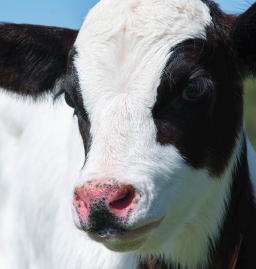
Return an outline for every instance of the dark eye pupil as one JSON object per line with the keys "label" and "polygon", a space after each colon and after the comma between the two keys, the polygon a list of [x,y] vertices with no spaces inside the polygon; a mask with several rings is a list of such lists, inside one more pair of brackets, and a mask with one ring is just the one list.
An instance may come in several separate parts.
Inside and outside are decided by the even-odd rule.
{"label": "dark eye pupil", "polygon": [[65,92],[65,100],[67,104],[68,105],[73,108],[75,109],[75,105],[71,98],[69,94]]}
{"label": "dark eye pupil", "polygon": [[197,100],[201,97],[202,97],[205,91],[206,90],[202,87],[201,87],[194,83],[191,83],[184,89],[182,97],[186,100],[190,101]]}
{"label": "dark eye pupil", "polygon": [[189,85],[186,90],[187,96],[192,99],[195,99],[199,97],[199,95],[200,97],[202,93],[202,89],[195,86],[194,85],[192,86]]}

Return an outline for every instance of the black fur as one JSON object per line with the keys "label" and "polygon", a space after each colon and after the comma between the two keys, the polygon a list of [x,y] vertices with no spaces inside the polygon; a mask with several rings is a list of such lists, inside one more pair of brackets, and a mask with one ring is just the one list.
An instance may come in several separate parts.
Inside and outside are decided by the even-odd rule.
{"label": "black fur", "polygon": [[[211,244],[212,246],[210,250],[208,259],[210,264],[205,269],[229,269],[230,267],[231,259],[236,247],[238,244],[240,239],[240,235],[242,236],[242,240],[239,253],[237,259],[237,263],[235,269],[251,269],[255,268],[256,262],[256,246],[255,248],[256,236],[255,230],[256,224],[256,210],[254,202],[253,191],[250,180],[248,167],[246,142],[244,139],[242,147],[242,153],[238,162],[237,168],[233,172],[233,183],[232,185],[230,202],[227,206],[226,216],[223,222],[219,241]],[[163,257],[156,257],[152,256],[147,259],[139,259],[138,269],[172,269],[176,268],[170,263],[168,265]],[[181,268],[183,269],[190,269],[189,268]]]}
{"label": "black fur", "polygon": [[[211,174],[220,175],[229,163],[230,155],[235,145],[235,141],[243,126],[243,90],[241,85],[242,79],[236,66],[236,61],[229,56],[229,48],[222,43],[218,44],[208,40],[196,39],[198,40],[188,40],[175,47],[163,74],[162,80],[158,90],[157,101],[153,110],[153,115],[158,132],[157,137],[158,141],[162,144],[172,144],[176,146],[187,162],[195,168],[207,167]],[[182,92],[191,81],[197,82],[202,88],[206,88],[206,96],[199,102],[188,102],[182,98]]]}
{"label": "black fur", "polygon": [[[75,105],[75,115],[77,115],[78,119],[78,123],[80,132],[83,140],[85,152],[85,157],[86,157],[89,150],[90,145],[91,141],[90,130],[90,122],[86,111],[84,107],[82,95],[81,93],[79,81],[76,69],[74,65],[74,60],[76,56],[77,58],[77,53],[75,49],[74,48],[69,52],[69,56],[67,66],[67,70],[65,75],[61,81],[60,85],[61,89],[60,93],[64,93],[65,92],[69,94],[72,100]],[[57,93],[56,98],[58,95]]]}
{"label": "black fur", "polygon": [[238,16],[236,20],[232,26],[232,29],[230,35],[232,41],[232,45],[235,53],[238,58],[243,62],[246,73],[246,75],[256,75],[256,2],[244,13]]}
{"label": "black fur", "polygon": [[29,95],[35,98],[43,93],[45,93],[52,90],[56,82],[66,71],[68,56],[69,51],[72,47],[78,32],[79,31],[62,28],[20,24],[2,24],[0,27],[0,86],[5,89],[22,95]]}
{"label": "black fur", "polygon": [[[220,175],[228,165],[231,153],[238,135],[243,127],[243,91],[242,84],[246,74],[241,69],[242,62],[240,56],[233,52],[238,49],[230,37],[230,30],[235,28],[238,20],[232,15],[228,15],[222,12],[214,2],[210,1],[203,1],[209,6],[212,19],[212,24],[206,27],[206,31],[207,35],[206,39],[190,39],[185,41],[173,48],[171,56],[162,75],[162,80],[158,89],[157,101],[153,110],[153,115],[158,132],[157,137],[158,141],[162,144],[174,144],[179,150],[187,162],[195,168],[207,167],[211,174]],[[188,102],[182,99],[182,92],[189,83],[196,80],[204,87],[205,83],[208,92],[206,97],[199,103]],[[250,25],[250,35],[252,31]],[[250,46],[254,47],[254,43]]]}

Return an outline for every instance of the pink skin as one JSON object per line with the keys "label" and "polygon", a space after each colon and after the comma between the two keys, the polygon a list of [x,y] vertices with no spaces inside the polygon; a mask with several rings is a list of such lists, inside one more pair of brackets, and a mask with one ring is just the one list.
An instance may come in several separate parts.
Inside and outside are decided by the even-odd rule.
{"label": "pink skin", "polygon": [[139,194],[135,190],[132,185],[121,185],[116,182],[112,180],[102,180],[90,181],[82,186],[75,189],[74,198],[74,206],[80,220],[83,224],[86,224],[88,217],[90,213],[90,206],[94,204],[98,204],[100,202],[104,202],[110,212],[114,214],[124,223],[127,219],[130,213],[136,210],[137,204],[140,198]]}

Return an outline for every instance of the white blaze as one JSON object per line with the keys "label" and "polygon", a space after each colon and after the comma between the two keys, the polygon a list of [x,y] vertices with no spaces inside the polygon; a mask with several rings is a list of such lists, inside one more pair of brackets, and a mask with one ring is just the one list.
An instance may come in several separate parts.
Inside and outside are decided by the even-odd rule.
{"label": "white blaze", "polygon": [[79,33],[75,46],[78,53],[75,63],[78,73],[84,105],[89,115],[91,123],[92,146],[88,158],[87,169],[92,165],[95,171],[104,171],[118,167],[129,166],[130,161],[143,163],[146,157],[152,158],[150,151],[156,147],[156,132],[151,112],[156,100],[157,90],[162,72],[170,53],[171,48],[187,38],[205,37],[205,26],[211,23],[208,7],[200,1],[162,0],[143,0],[137,1],[103,0],[89,13]]}

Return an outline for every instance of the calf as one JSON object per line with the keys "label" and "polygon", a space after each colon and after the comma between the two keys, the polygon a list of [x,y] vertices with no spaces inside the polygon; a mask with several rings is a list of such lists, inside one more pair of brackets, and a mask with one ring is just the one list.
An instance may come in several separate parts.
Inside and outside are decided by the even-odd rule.
{"label": "calf", "polygon": [[[0,85],[6,93],[12,93],[40,100],[51,94],[55,100],[64,98],[70,109],[59,104],[53,111],[47,102],[29,106],[20,104],[1,94],[1,161],[2,203],[1,234],[1,261],[11,268],[204,268],[256,268],[256,210],[255,201],[256,161],[255,154],[247,138],[243,123],[243,80],[250,75],[256,75],[256,4],[239,16],[228,15],[222,12],[215,3],[209,0],[103,0],[90,11],[80,31],[31,25],[1,24],[0,29]],[[75,226],[71,220],[72,214]]]}

